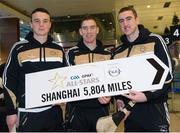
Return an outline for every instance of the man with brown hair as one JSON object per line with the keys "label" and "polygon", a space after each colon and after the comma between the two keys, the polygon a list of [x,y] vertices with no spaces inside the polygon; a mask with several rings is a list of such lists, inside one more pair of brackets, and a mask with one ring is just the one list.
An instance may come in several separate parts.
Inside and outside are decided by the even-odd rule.
{"label": "man with brown hair", "polygon": [[11,132],[16,123],[17,131],[24,132],[29,132],[54,131],[62,131],[62,124],[63,120],[61,107],[57,106],[49,106],[30,109],[25,109],[25,100],[26,96],[25,91],[25,75],[29,73],[37,72],[66,66],[66,63],[64,51],[62,47],[53,41],[53,40],[48,34],[50,30],[51,26],[51,18],[49,13],[46,9],[42,8],[37,8],[32,12],[31,17],[31,21],[30,23],[32,30],[26,37],[24,41],[17,42],[12,48],[7,61],[3,77],[4,91],[6,104],[7,114],[7,121],[8,127]]}
{"label": "man with brown hair", "polygon": [[[88,15],[83,18],[81,22],[81,26],[79,30],[79,32],[82,37],[82,38],[75,47],[72,48],[67,51],[67,60],[69,64],[70,65],[74,65],[86,63],[108,60],[111,58],[111,52],[108,50],[104,49],[103,45],[101,41],[97,40],[97,35],[99,32],[99,28],[96,21],[93,17]],[[110,100],[110,97],[100,97],[102,98],[98,98],[85,100],[75,102],[71,102],[67,104],[68,115],[69,123],[69,129],[70,127],[72,131],[81,131],[81,132],[85,131],[92,132],[96,132],[96,123],[98,118],[109,114],[108,108],[108,104]],[[98,80],[97,80],[93,82],[98,82]]]}
{"label": "man with brown hair", "polygon": [[[168,90],[170,88],[172,79],[172,67],[171,60],[168,49],[162,37],[159,35],[152,33],[142,25],[139,24],[139,19],[137,14],[134,8],[130,7],[124,7],[119,10],[118,20],[121,30],[125,34],[121,38],[122,45],[116,48],[113,53],[113,57],[114,59],[126,57],[130,57],[135,55],[142,54],[152,51],[170,70],[162,89],[154,91],[150,91],[140,92],[134,90],[130,90],[129,93],[122,96],[117,97],[117,101],[119,108],[123,108],[130,100],[136,103],[132,109],[130,114],[125,121],[125,132],[131,132],[129,131],[138,132],[142,131],[145,132],[151,132],[149,131],[158,132],[169,132],[169,115],[167,106]],[[142,83],[143,85],[143,80]],[[137,88],[132,88],[135,89]]]}

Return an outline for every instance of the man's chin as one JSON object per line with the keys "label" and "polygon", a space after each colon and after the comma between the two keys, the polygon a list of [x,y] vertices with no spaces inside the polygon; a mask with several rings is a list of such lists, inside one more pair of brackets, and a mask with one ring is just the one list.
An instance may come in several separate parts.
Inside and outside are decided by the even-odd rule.
{"label": "man's chin", "polygon": [[127,36],[128,36],[132,33],[130,31],[126,31],[123,33]]}
{"label": "man's chin", "polygon": [[92,40],[88,40],[84,41],[86,44],[93,44],[95,42]]}

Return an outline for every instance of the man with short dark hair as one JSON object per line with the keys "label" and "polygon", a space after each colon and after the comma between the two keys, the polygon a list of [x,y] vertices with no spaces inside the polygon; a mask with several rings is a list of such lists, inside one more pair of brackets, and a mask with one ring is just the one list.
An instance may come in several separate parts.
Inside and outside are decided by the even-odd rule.
{"label": "man with short dark hair", "polygon": [[[82,38],[75,47],[72,48],[67,51],[67,60],[69,64],[70,65],[74,65],[88,63],[100,61],[109,60],[111,57],[111,52],[108,50],[104,49],[102,42],[96,39],[99,32],[99,28],[95,19],[91,16],[87,15],[82,19],[80,27],[79,32],[82,37]],[[71,102],[67,104],[68,113],[69,117],[69,127],[67,128],[71,128],[72,131],[81,131],[81,132],[85,131],[92,132],[96,132],[96,123],[99,117],[105,116],[109,114],[108,108],[108,104],[110,100],[110,97],[100,97],[102,98],[98,98],[85,100],[75,102]],[[96,83],[98,82],[98,78],[92,82]]]}
{"label": "man with short dark hair", "polygon": [[32,30],[26,37],[24,41],[17,42],[12,48],[7,61],[3,77],[3,81],[5,98],[7,111],[7,118],[6,120],[8,125],[9,131],[13,131],[12,130],[15,124],[16,124],[18,131],[22,132],[26,132],[26,131],[30,132],[34,131],[38,132],[45,131],[62,131],[62,124],[63,120],[62,113],[60,106],[49,106],[30,109],[25,109],[25,100],[26,96],[25,91],[25,75],[29,73],[37,72],[66,66],[65,56],[63,48],[59,45],[53,41],[53,40],[48,34],[50,30],[51,26],[51,18],[49,13],[46,9],[42,8],[37,8],[32,12],[31,17],[31,21],[30,23]]}
{"label": "man with short dark hair", "polygon": [[[118,108],[123,110],[124,104],[126,105],[130,100],[136,103],[129,111],[131,112],[125,121],[125,132],[141,132],[139,131],[146,132],[169,132],[169,115],[167,106],[168,90],[171,85],[172,77],[172,67],[168,49],[162,37],[159,35],[152,33],[142,25],[139,24],[139,19],[135,10],[131,7],[123,7],[119,12],[118,19],[121,30],[124,34],[121,38],[122,45],[121,45],[114,50],[113,55],[114,59],[122,58],[126,57],[130,57],[134,55],[142,54],[150,52],[154,52],[154,53],[170,70],[162,89],[154,91],[150,91],[140,92],[133,90],[129,90],[129,94],[125,94],[117,98]],[[146,80],[146,78],[143,79]],[[143,80],[142,83],[143,85]],[[132,88],[135,89],[137,88]]]}

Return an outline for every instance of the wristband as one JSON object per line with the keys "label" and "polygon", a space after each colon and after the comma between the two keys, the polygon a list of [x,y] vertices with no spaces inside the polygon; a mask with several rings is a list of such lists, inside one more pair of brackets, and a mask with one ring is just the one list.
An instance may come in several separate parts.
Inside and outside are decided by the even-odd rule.
{"label": "wristband", "polygon": [[132,111],[132,109],[135,104],[133,101],[129,101],[128,103],[124,108],[128,110],[126,111]]}

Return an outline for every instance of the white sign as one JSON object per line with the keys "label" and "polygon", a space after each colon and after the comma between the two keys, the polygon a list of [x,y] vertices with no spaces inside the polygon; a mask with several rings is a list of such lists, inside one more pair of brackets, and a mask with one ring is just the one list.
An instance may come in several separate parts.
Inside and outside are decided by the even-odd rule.
{"label": "white sign", "polygon": [[26,108],[31,108],[60,103],[65,102],[87,99],[95,98],[103,96],[110,96],[117,95],[130,92],[128,90],[146,91],[150,90],[161,89],[164,83],[166,78],[169,71],[168,67],[158,59],[155,55],[151,53],[152,54],[146,54],[139,56],[135,56],[127,58],[104,61],[67,67],[55,69],[33,73],[26,75],[26,86],[25,92],[26,98],[26,102],[25,104]]}

